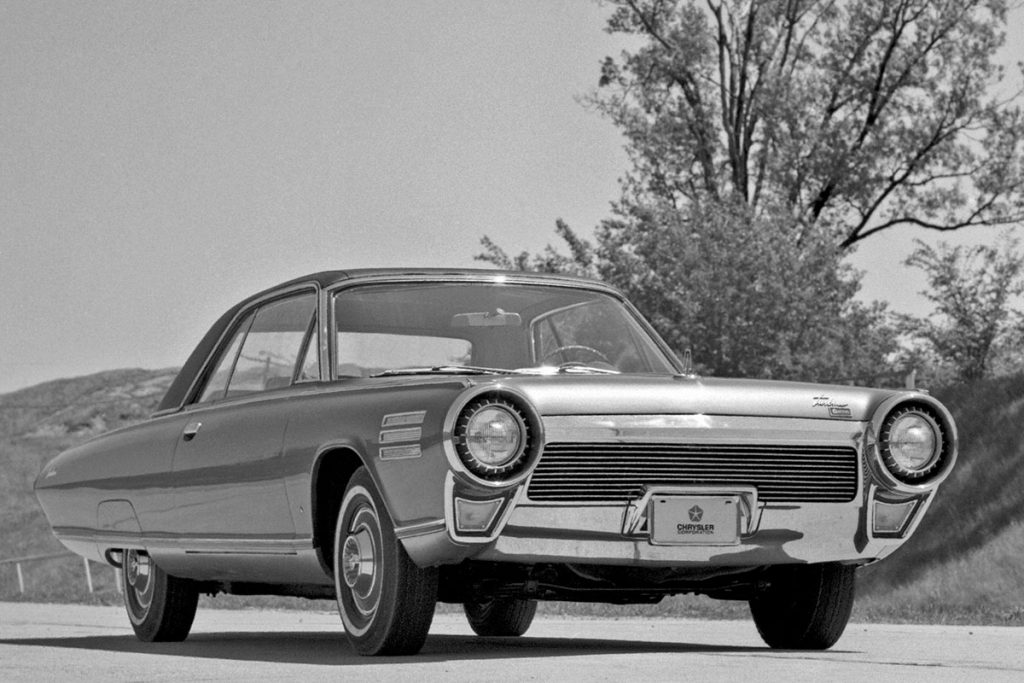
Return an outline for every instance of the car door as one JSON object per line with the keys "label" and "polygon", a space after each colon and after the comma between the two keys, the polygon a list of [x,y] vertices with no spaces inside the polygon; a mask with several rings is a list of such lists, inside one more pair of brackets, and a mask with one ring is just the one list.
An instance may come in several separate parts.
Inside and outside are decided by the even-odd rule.
{"label": "car door", "polygon": [[185,546],[193,551],[222,552],[287,552],[294,543],[295,531],[285,489],[281,448],[289,419],[290,385],[306,376],[319,378],[315,317],[317,293],[309,290],[260,305],[239,320],[193,405],[187,409],[188,418],[175,448],[173,467],[175,528],[181,532]]}

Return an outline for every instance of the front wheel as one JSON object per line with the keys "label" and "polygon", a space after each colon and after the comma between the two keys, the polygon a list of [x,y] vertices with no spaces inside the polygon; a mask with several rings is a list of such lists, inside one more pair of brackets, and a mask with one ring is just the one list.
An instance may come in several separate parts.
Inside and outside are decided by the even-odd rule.
{"label": "front wheel", "polygon": [[781,566],[772,569],[769,575],[769,585],[750,600],[749,605],[754,621],[763,640],[772,648],[809,650],[826,649],[834,645],[842,634],[850,618],[855,595],[855,567],[833,563],[794,566]]}
{"label": "front wheel", "polygon": [[394,534],[393,524],[373,481],[365,468],[359,468],[350,479],[340,508],[334,540],[334,575],[338,606],[348,639],[360,655],[397,655],[414,654],[422,648],[431,624],[436,603],[438,575],[435,568],[422,569],[411,560]]}
{"label": "front wheel", "polygon": [[537,607],[537,601],[517,598],[497,598],[488,600],[470,600],[463,603],[468,622],[475,633],[481,636],[511,636],[516,637],[525,634],[532,623]]}
{"label": "front wheel", "polygon": [[191,581],[171,576],[156,566],[146,552],[126,549],[123,553],[122,570],[122,580],[124,601],[133,629],[140,640],[150,642],[164,642],[183,641],[188,635],[197,610],[198,592]]}

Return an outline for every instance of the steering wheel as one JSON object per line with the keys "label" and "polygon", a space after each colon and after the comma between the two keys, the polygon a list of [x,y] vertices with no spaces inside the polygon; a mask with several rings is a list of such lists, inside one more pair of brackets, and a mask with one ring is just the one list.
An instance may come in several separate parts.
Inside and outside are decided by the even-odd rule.
{"label": "steering wheel", "polygon": [[544,356],[541,360],[541,364],[545,364],[550,359],[559,355],[563,355],[563,364],[568,361],[566,354],[573,353],[571,354],[579,353],[591,356],[591,360],[596,360],[605,363],[610,367],[614,367],[606,355],[594,348],[583,345],[572,344],[558,347]]}

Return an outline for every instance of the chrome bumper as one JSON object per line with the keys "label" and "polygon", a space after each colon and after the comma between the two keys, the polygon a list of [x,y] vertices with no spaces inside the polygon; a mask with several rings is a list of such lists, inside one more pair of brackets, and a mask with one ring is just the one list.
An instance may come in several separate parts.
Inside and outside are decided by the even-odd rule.
{"label": "chrome bumper", "polygon": [[583,562],[597,564],[644,566],[685,566],[690,565],[745,566],[829,562],[849,562],[866,563],[884,558],[903,544],[926,511],[930,500],[921,501],[900,537],[873,534],[870,510],[860,500],[845,504],[818,503],[777,505],[758,504],[735,545],[660,545],[652,543],[645,529],[630,531],[636,512],[629,506],[553,506],[522,502],[512,511],[499,535],[487,543],[469,544],[454,540],[439,522],[424,533],[402,538],[409,555],[420,565],[448,564],[470,559],[528,564]]}
{"label": "chrome bumper", "polygon": [[585,562],[603,564],[666,566],[704,565],[739,566],[836,561],[865,561],[879,559],[896,549],[903,539],[870,539],[865,531],[863,510],[858,502],[849,505],[814,504],[761,507],[754,528],[735,545],[655,545],[645,536],[626,536],[621,530],[625,510],[621,507],[550,507],[522,505],[516,508],[504,530],[492,545],[475,555],[475,559],[527,563]]}

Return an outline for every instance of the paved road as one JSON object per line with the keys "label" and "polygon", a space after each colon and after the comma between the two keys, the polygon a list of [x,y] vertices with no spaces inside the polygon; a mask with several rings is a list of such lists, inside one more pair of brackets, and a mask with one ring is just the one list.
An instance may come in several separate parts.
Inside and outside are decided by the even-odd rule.
{"label": "paved road", "polygon": [[851,625],[834,650],[822,653],[772,651],[763,646],[751,623],[675,619],[626,620],[539,618],[526,637],[515,639],[484,639],[473,636],[461,615],[438,614],[423,653],[413,658],[374,659],[358,657],[345,642],[336,613],[316,612],[200,610],[188,641],[175,644],[147,644],[136,641],[121,607],[104,607],[0,603],[0,681],[78,680],[339,680],[357,675],[362,680],[519,680],[556,681],[772,680],[951,681],[1024,680],[1024,628],[869,625]]}

